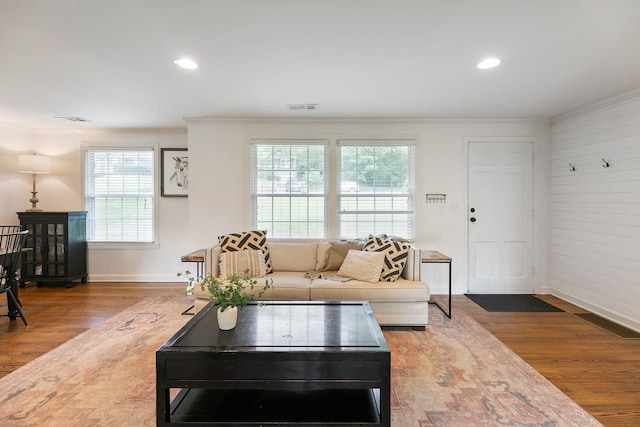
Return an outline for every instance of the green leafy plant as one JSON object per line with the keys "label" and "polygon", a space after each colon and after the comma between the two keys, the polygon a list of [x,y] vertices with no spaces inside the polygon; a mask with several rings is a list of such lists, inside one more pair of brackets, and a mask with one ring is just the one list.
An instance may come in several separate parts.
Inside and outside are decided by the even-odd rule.
{"label": "green leafy plant", "polygon": [[[248,276],[249,270],[247,269],[243,277],[233,274],[221,280],[209,275],[198,281],[193,277],[189,271],[182,273],[177,273],[178,277],[187,277],[188,283],[185,293],[191,296],[196,285],[202,290],[207,290],[212,300],[216,300],[222,312],[229,307],[236,307],[241,308],[247,305],[248,302],[254,299],[254,294],[250,292],[256,287],[257,282]],[[257,298],[261,298],[266,290],[272,287],[274,281],[267,279],[263,287],[257,294]]]}

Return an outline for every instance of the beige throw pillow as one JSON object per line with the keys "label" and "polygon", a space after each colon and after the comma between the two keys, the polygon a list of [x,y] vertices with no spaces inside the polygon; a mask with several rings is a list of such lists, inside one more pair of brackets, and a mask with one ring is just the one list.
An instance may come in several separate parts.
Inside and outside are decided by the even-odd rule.
{"label": "beige throw pillow", "polygon": [[353,249],[349,250],[337,274],[341,276],[349,277],[353,279],[374,283],[379,281],[385,257],[383,252],[366,252]]}
{"label": "beige throw pillow", "polygon": [[225,278],[233,274],[243,278],[245,277],[245,271],[249,269],[248,277],[254,278],[257,277],[264,277],[267,269],[263,252],[259,250],[240,250],[242,251],[226,252],[222,252],[219,257],[220,277]]}
{"label": "beige throw pillow", "polygon": [[305,272],[314,270],[316,266],[317,250],[318,245],[316,242],[300,243],[289,243],[280,242],[269,244],[269,249],[273,271],[290,271]]}
{"label": "beige throw pillow", "polygon": [[332,242],[331,247],[326,254],[326,261],[321,271],[335,271],[339,270],[349,250],[356,250],[361,251],[363,247],[364,241],[360,240],[344,240],[346,241]]}

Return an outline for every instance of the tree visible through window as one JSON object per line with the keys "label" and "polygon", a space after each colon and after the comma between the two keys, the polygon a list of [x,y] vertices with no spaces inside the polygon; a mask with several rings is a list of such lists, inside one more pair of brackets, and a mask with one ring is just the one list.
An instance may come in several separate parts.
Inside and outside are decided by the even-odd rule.
{"label": "tree visible through window", "polygon": [[252,195],[254,226],[258,229],[267,230],[270,237],[285,238],[322,238],[326,236],[326,172],[327,142],[301,142],[255,142],[251,145],[252,173]]}
{"label": "tree visible through window", "polygon": [[108,242],[152,242],[154,238],[154,208],[155,204],[154,163],[154,151],[150,149],[86,149],[85,154],[85,201],[87,213],[87,237],[89,241]]}
{"label": "tree visible through window", "polygon": [[385,234],[413,238],[414,207],[413,202],[414,157],[414,144],[404,141],[372,141],[342,140],[338,142],[339,164],[338,223],[338,237],[343,238],[365,237],[369,234]]}

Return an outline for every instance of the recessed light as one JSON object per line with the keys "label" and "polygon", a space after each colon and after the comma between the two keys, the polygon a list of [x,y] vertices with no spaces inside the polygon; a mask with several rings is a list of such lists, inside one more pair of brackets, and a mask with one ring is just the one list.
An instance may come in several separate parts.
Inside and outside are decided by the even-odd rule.
{"label": "recessed light", "polygon": [[501,60],[497,58],[493,57],[489,57],[484,59],[476,65],[480,69],[488,69],[493,68],[497,66],[501,63]]}
{"label": "recessed light", "polygon": [[174,61],[175,64],[182,68],[187,69],[196,69],[198,68],[198,64],[192,60],[188,58],[179,58]]}

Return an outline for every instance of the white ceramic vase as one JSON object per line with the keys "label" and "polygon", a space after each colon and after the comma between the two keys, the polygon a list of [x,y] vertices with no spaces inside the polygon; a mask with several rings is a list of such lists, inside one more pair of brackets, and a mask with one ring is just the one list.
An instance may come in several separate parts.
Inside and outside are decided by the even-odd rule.
{"label": "white ceramic vase", "polygon": [[221,330],[228,330],[233,329],[236,325],[237,321],[238,309],[237,307],[228,307],[223,311],[218,307],[217,313],[218,325]]}

